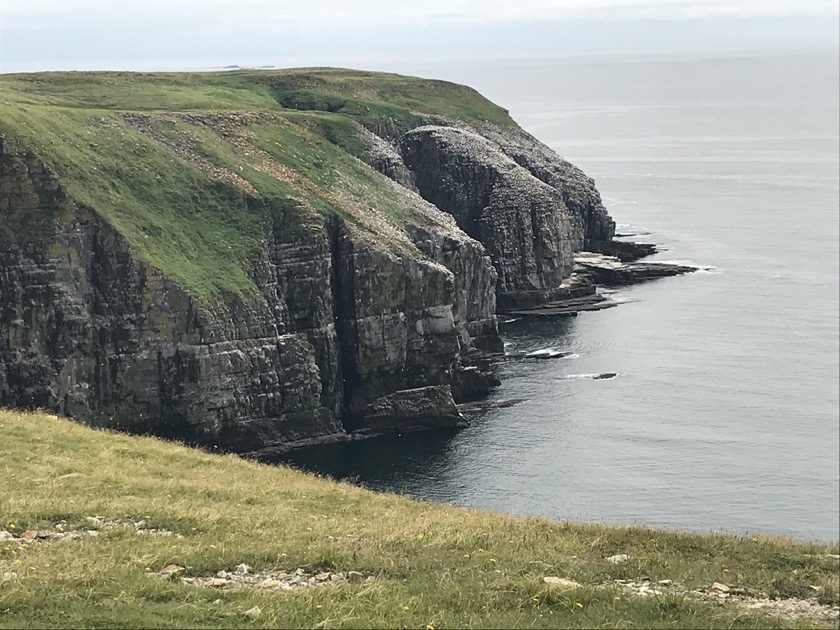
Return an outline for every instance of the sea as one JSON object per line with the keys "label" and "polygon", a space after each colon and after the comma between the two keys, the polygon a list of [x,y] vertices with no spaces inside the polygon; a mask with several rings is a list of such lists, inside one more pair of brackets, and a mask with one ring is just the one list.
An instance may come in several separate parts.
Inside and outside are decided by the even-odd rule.
{"label": "sea", "polygon": [[[623,288],[610,295],[620,306],[568,319],[514,321],[500,326],[507,351],[514,355],[552,347],[572,354],[555,360],[509,359],[497,367],[502,384],[490,400],[525,399],[515,406],[471,413],[471,427],[456,433],[414,433],[298,451],[282,460],[296,467],[412,497],[557,520],[647,526],[678,530],[782,535],[809,541],[840,540],[840,323],[838,319],[840,182],[840,72],[837,49],[686,56],[525,58],[450,62],[410,68],[417,74],[469,84],[503,107],[528,131],[592,176],[621,234],[661,247],[652,260],[683,262],[700,267],[700,272]],[[614,380],[594,380],[587,375],[616,371]]]}

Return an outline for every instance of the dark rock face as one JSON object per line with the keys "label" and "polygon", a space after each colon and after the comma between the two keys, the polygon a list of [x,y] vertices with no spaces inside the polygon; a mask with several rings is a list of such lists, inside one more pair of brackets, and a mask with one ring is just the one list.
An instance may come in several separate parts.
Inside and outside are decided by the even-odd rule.
{"label": "dark rock face", "polygon": [[680,275],[697,271],[697,267],[668,263],[644,262],[637,262],[625,263],[615,257],[591,252],[580,252],[575,259],[581,270],[591,277],[594,282],[608,286],[616,286],[636,284],[640,282],[665,277]]}
{"label": "dark rock face", "polygon": [[487,248],[499,275],[497,298],[500,304],[513,299],[523,299],[523,294],[535,294],[538,301],[545,299],[544,293],[558,287],[571,273],[576,246],[573,220],[559,192],[538,179],[503,153],[496,145],[475,133],[449,127],[427,126],[406,133],[399,143],[403,160],[414,176],[414,183],[424,198],[455,217],[459,227]]}
{"label": "dark rock face", "polygon": [[654,244],[640,243],[625,241],[609,240],[611,241],[592,241],[587,244],[587,251],[612,256],[623,262],[632,262],[644,257],[652,255],[658,252],[658,247]]}
{"label": "dark rock face", "polygon": [[594,180],[587,176],[578,168],[562,158],[548,147],[522,129],[504,129],[488,124],[480,129],[481,134],[493,142],[507,155],[541,181],[558,190],[573,217],[575,251],[588,248],[588,243],[592,241],[610,241],[615,233],[615,223],[604,208],[600,195],[595,186]]}
{"label": "dark rock face", "polygon": [[388,238],[337,217],[327,219],[304,205],[278,210],[265,230],[262,252],[249,264],[257,295],[200,299],[132,255],[122,237],[92,210],[75,204],[36,157],[0,136],[0,406],[49,409],[93,425],[158,434],[247,453],[376,433],[465,425],[456,405],[482,398],[498,383],[487,359],[504,351],[497,329],[496,311],[523,315],[568,315],[611,305],[596,294],[592,278],[620,281],[622,271],[584,265],[586,272],[575,276],[576,254],[587,247],[632,256],[639,252],[610,241],[615,229],[590,178],[523,131],[441,120],[439,125],[419,127],[399,137],[381,138],[360,128],[367,162],[390,179],[381,178],[411,211],[401,227],[389,226]]}
{"label": "dark rock face", "polygon": [[417,243],[412,251],[395,252],[358,228],[337,218],[326,221],[303,207],[278,214],[266,230],[263,254],[253,261],[252,275],[262,294],[245,299],[232,296],[203,302],[132,256],[121,237],[97,215],[67,198],[55,178],[32,154],[7,142],[0,150],[0,406],[48,409],[91,424],[173,437],[243,452],[358,433],[464,425],[451,391],[470,354],[500,346],[495,320],[495,270],[481,245],[444,220],[408,228],[407,243]]}

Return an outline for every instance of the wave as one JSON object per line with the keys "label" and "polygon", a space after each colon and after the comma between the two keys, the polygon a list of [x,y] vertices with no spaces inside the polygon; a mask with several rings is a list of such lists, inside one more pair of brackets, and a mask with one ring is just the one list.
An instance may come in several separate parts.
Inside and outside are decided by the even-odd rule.
{"label": "wave", "polygon": [[548,359],[559,358],[579,358],[580,355],[575,354],[567,350],[563,350],[558,348],[550,347],[533,351],[525,354],[524,358]]}

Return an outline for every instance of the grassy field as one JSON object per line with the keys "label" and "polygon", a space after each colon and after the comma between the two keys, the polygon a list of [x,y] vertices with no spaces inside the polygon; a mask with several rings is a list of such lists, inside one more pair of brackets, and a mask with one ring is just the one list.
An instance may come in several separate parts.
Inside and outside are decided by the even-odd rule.
{"label": "grassy field", "polygon": [[[0,411],[0,627],[319,627],[397,627],[431,629],[455,627],[609,627],[613,628],[832,627],[825,618],[777,616],[766,609],[750,610],[737,598],[721,600],[694,597],[685,592],[722,582],[736,592],[835,605],[838,599],[838,545],[815,545],[768,538],[742,538],[568,524],[498,515],[380,494],[284,468],[261,465],[230,456],[212,454],[157,440],[96,431],[47,415]],[[360,572],[362,581],[276,592],[195,587],[182,580],[232,570],[243,562],[253,571]],[[656,596],[635,596],[613,581],[641,579],[674,580]],[[570,578],[581,586],[567,589],[546,584],[544,577]],[[185,569],[167,579],[153,576],[173,563]],[[34,532],[62,532],[65,538],[37,539]],[[626,561],[616,564],[607,558],[625,553]]]}
{"label": "grassy field", "polygon": [[[305,70],[198,73],[43,73],[0,76],[0,134],[27,147],[58,176],[70,199],[102,216],[126,239],[135,257],[163,272],[201,298],[211,298],[228,293],[254,296],[258,293],[248,274],[274,212],[296,210],[303,220],[339,214],[386,240],[394,232],[382,229],[386,222],[398,226],[411,215],[411,208],[383,182],[383,177],[357,159],[366,151],[358,132],[360,124],[381,133],[397,134],[437,116],[514,126],[508,114],[467,86],[389,74],[326,69]],[[67,208],[39,208],[44,217],[24,217],[15,231],[21,238],[37,239],[45,235],[30,228],[51,229],[51,221]]]}

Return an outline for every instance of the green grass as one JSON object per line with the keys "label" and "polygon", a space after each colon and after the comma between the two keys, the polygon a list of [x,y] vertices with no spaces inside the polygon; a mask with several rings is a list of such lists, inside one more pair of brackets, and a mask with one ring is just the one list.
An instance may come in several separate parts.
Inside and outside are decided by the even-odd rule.
{"label": "green grass", "polygon": [[[433,115],[514,125],[506,112],[465,86],[397,75],[328,69],[305,70],[198,73],[43,73],[0,76],[0,133],[23,144],[57,175],[71,202],[83,205],[105,219],[126,240],[134,256],[172,278],[199,298],[212,299],[231,293],[253,298],[259,294],[249,275],[275,211],[297,209],[303,222],[337,214],[393,244],[392,232],[383,229],[383,220],[400,226],[413,212],[383,181],[382,177],[358,160],[366,149],[356,130],[359,122],[383,135],[393,135],[425,122]],[[55,218],[74,214],[72,205],[43,203],[33,216],[14,216],[18,239],[48,239]],[[124,122],[123,112],[143,113],[156,137],[140,132]],[[232,137],[224,116],[252,116],[235,124],[239,137]],[[185,113],[214,121],[203,125],[183,118]],[[186,148],[189,156],[172,148],[176,145]]]}
{"label": "green grass", "polygon": [[[801,586],[821,586],[823,602],[838,602],[837,562],[826,558],[838,545],[807,545],[779,539],[669,533],[643,529],[576,525],[504,516],[380,494],[290,470],[207,453],[158,440],[97,431],[52,416],[0,411],[0,529],[19,532],[26,528],[86,527],[86,516],[145,519],[150,526],[172,531],[184,537],[135,536],[123,531],[104,532],[97,538],[71,542],[0,543],[0,572],[18,576],[0,583],[0,627],[400,627],[413,628],[484,627],[759,628],[798,625],[730,605],[720,606],[676,595],[636,599],[601,583],[620,578],[670,578],[690,589],[720,581],[752,591],[802,597]],[[210,575],[244,562],[259,570],[357,570],[374,578],[371,582],[275,594],[247,591],[223,592],[145,577],[172,562],[187,567],[186,576]],[[571,592],[552,591],[541,580],[549,575],[571,578],[584,586]],[[604,559],[618,552],[630,555],[629,563],[614,566]],[[241,614],[256,605],[263,615],[253,622]],[[819,625],[805,619],[799,627]]]}
{"label": "green grass", "polygon": [[201,297],[223,292],[246,293],[253,291],[253,284],[247,274],[246,262],[258,253],[263,236],[262,217],[249,209],[245,195],[230,184],[211,180],[179,159],[160,144],[126,126],[119,116],[106,110],[84,110],[38,106],[12,107],[0,105],[0,132],[12,136],[33,150],[56,173],[71,199],[92,209],[110,223],[128,242],[137,257],[162,271]]}

